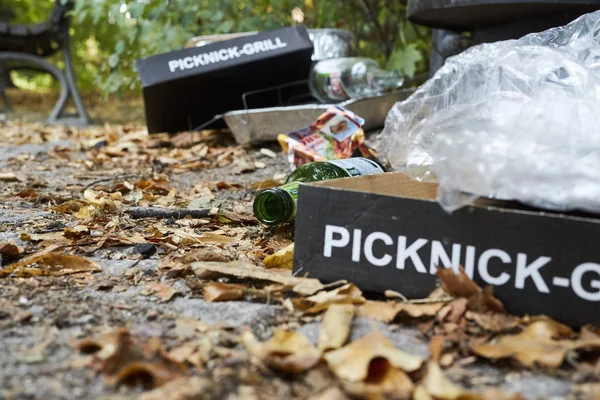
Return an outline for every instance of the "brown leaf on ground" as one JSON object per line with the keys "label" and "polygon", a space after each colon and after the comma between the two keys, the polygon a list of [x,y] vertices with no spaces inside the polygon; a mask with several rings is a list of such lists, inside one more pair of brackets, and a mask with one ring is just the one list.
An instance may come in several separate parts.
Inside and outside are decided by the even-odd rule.
{"label": "brown leaf on ground", "polygon": [[48,275],[61,276],[78,273],[87,272],[99,272],[103,270],[98,263],[79,256],[63,254],[55,252],[44,253],[44,251],[26,258],[17,263],[12,264],[0,270],[0,277],[4,277],[13,274],[20,277],[25,276],[43,276]]}
{"label": "brown leaf on ground", "polygon": [[349,283],[335,289],[321,291],[314,295],[306,298],[296,299],[293,300],[294,309],[305,312],[307,314],[315,314],[327,309],[334,304],[364,304],[366,300],[363,296],[361,291],[353,284]]}
{"label": "brown leaf on ground", "polygon": [[396,319],[396,317],[400,315],[409,319],[418,319],[433,318],[442,307],[446,304],[442,302],[436,303],[426,303],[422,304],[389,302],[367,301],[358,311],[359,316],[381,321],[388,323]]}
{"label": "brown leaf on ground", "polygon": [[424,357],[407,354],[396,348],[384,334],[378,331],[374,331],[355,341],[337,350],[327,353],[324,357],[333,373],[339,378],[347,381],[354,382],[364,381],[369,379],[370,367],[371,362],[379,358],[383,358],[388,361],[389,365],[395,368],[408,372],[413,372],[419,369],[422,365],[425,359]]}
{"label": "brown leaf on ground", "polygon": [[452,268],[442,268],[438,269],[436,274],[441,281],[443,290],[447,293],[455,297],[463,297],[468,298],[480,291],[481,289],[472,279],[468,277],[462,266],[460,270],[457,274]]}
{"label": "brown leaf on ground", "polygon": [[452,301],[447,304],[437,313],[436,318],[441,323],[445,322],[458,323],[466,312],[468,300],[464,298],[459,298]]}
{"label": "brown leaf on ground", "polygon": [[206,301],[211,302],[220,302],[240,300],[244,298],[244,286],[237,284],[230,284],[220,283],[214,282],[204,286],[204,296]]}
{"label": "brown leaf on ground", "polygon": [[54,211],[60,213],[73,214],[77,213],[80,209],[88,205],[86,204],[88,203],[78,200],[70,200],[60,204],[54,208]]}
{"label": "brown leaf on ground", "polygon": [[415,371],[421,368],[425,358],[405,353],[396,348],[382,332],[372,332],[340,349],[329,352],[324,357],[333,373],[340,379],[346,391],[354,396],[370,398],[408,398],[414,389],[414,385],[406,373]]}
{"label": "brown leaf on ground", "polygon": [[340,348],[346,341],[350,333],[352,322],[354,318],[355,307],[351,304],[332,304],[324,315],[321,327],[319,332],[318,347],[322,352]]}
{"label": "brown leaf on ground", "polygon": [[497,312],[504,312],[504,307],[500,301],[493,297],[491,286],[483,290],[469,277],[461,266],[459,273],[455,273],[453,269],[449,268],[441,268],[437,270],[437,275],[441,282],[444,291],[454,297],[461,297],[469,299],[469,309],[474,311],[483,312],[489,310]]}
{"label": "brown leaf on ground", "polygon": [[199,339],[185,343],[173,349],[169,352],[169,356],[175,361],[183,363],[188,362],[198,368],[203,367],[205,363],[209,361],[214,345],[208,336],[204,336]]}
{"label": "brown leaf on ground", "polygon": [[0,243],[0,265],[7,264],[7,262],[15,260],[20,257],[23,253],[23,248],[12,243]]}
{"label": "brown leaf on ground", "polygon": [[64,229],[64,233],[63,234],[66,239],[73,240],[79,240],[90,235],[90,230],[87,226],[83,225],[77,225],[73,227],[68,227]]}
{"label": "brown leaf on ground", "polygon": [[273,254],[266,257],[263,262],[265,267],[269,269],[273,268],[286,269],[292,270],[293,266],[294,250],[294,245],[293,243],[288,246],[280,250]]}
{"label": "brown leaf on ground", "polygon": [[471,394],[467,391],[451,382],[445,375],[436,362],[430,361],[427,365],[427,372],[422,382],[415,392],[415,400],[435,399],[440,400],[468,400],[472,399],[483,400],[484,398],[475,394]]}
{"label": "brown leaf on ground", "polygon": [[21,180],[21,179],[18,178],[17,175],[11,172],[0,172],[0,182],[17,182]]}
{"label": "brown leaf on ground", "polygon": [[536,365],[553,368],[557,368],[562,365],[568,352],[576,350],[600,350],[600,336],[588,330],[583,329],[578,339],[570,339],[570,332],[562,325],[549,321],[539,320],[526,327],[520,334],[503,336],[497,340],[471,347],[474,353],[485,358],[492,359],[513,358],[526,367],[532,367]]}
{"label": "brown leaf on ground", "polygon": [[580,399],[595,400],[600,400],[600,383],[587,383],[581,384],[576,386],[573,391],[574,398]]}
{"label": "brown leaf on ground", "polygon": [[37,242],[67,243],[71,242],[69,239],[65,238],[63,232],[53,232],[49,233],[38,234],[30,233],[22,233],[19,238],[24,241]]}
{"label": "brown leaf on ground", "polygon": [[498,333],[513,330],[521,325],[521,320],[514,316],[508,314],[496,313],[480,313],[468,311],[465,315],[467,319],[473,321],[482,328],[487,331]]}
{"label": "brown leaf on ground", "polygon": [[194,376],[195,377],[184,378],[180,378],[167,383],[164,385],[151,391],[141,394],[138,398],[138,400],[188,400],[201,399],[206,396],[210,397],[209,393],[214,384],[208,379]]}
{"label": "brown leaf on ground", "polygon": [[141,384],[147,388],[159,387],[170,381],[180,378],[188,374],[188,369],[182,364],[170,358],[163,348],[159,338],[141,339],[132,336],[127,329],[120,329],[103,336],[96,340],[81,340],[74,345],[82,352],[95,354],[97,368],[105,374],[107,384],[113,386],[119,384]]}
{"label": "brown leaf on ground", "polygon": [[291,373],[301,373],[309,369],[318,363],[321,358],[321,353],[310,342],[304,335],[294,332],[282,330],[276,330],[272,339],[266,342],[260,343],[251,331],[247,330],[242,334],[242,342],[250,355],[256,358],[268,366],[273,369]]}
{"label": "brown leaf on ground", "polygon": [[303,278],[293,276],[290,270],[272,269],[267,270],[263,268],[246,262],[235,261],[226,263],[218,262],[196,262],[192,264],[193,271],[199,279],[211,279],[220,276],[230,276],[243,279],[246,278],[279,283],[292,287],[295,292],[305,295],[311,295],[324,288],[324,285],[319,281],[315,279]]}
{"label": "brown leaf on ground", "polygon": [[22,190],[16,194],[20,198],[33,200],[38,198],[40,196],[36,189],[30,187]]}
{"label": "brown leaf on ground", "polygon": [[141,180],[135,183],[135,187],[140,189],[145,192],[148,192],[153,194],[162,195],[167,195],[172,188],[171,184],[167,180],[163,179],[151,179],[147,180]]}
{"label": "brown leaf on ground", "polygon": [[182,294],[171,286],[155,282],[151,282],[146,285],[146,289],[141,293],[144,295],[155,295],[159,298],[161,302],[167,302],[171,300],[176,294]]}

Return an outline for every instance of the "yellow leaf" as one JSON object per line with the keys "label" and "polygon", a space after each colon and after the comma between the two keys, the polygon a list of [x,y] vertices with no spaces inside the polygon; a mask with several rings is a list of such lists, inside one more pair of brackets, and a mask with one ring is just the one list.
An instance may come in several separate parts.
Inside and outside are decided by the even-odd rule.
{"label": "yellow leaf", "polygon": [[276,330],[272,339],[266,342],[262,343],[258,341],[251,331],[247,330],[242,334],[242,342],[249,353],[271,368],[290,373],[301,373],[309,369],[318,363],[321,358],[321,354],[310,342],[306,337],[298,333],[282,330]]}
{"label": "yellow leaf", "polygon": [[294,242],[285,248],[280,250],[273,254],[266,257],[263,262],[265,267],[271,269],[269,268],[291,269],[293,268],[294,248]]}
{"label": "yellow leaf", "polygon": [[405,353],[395,347],[383,333],[376,331],[368,334],[362,338],[351,343],[343,348],[327,353],[324,357],[333,373],[339,378],[351,382],[359,382],[367,380],[369,377],[371,361],[383,358],[392,366],[398,369],[408,372],[412,372],[418,370],[422,365],[426,358]]}
{"label": "yellow leaf", "polygon": [[350,304],[333,304],[324,315],[323,320],[319,334],[318,347],[320,351],[327,351],[333,349],[337,349],[344,345],[350,333],[352,323],[354,316],[354,305]]}

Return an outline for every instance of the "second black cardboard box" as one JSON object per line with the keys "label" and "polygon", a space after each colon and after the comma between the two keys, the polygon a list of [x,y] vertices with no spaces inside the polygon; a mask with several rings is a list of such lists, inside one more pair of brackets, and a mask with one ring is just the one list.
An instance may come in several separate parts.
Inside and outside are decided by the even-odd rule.
{"label": "second black cardboard box", "polygon": [[[150,133],[191,130],[209,121],[215,116],[229,111],[243,109],[242,95],[248,92],[266,89],[275,86],[308,79],[312,62],[311,58],[314,48],[305,27],[298,26],[211,44],[201,47],[185,49],[138,60],[137,67],[143,90],[147,125]],[[255,108],[277,106],[279,100],[277,92],[271,91],[262,95],[253,95],[250,107]]]}
{"label": "second black cardboard box", "polygon": [[410,298],[425,298],[436,286],[436,268],[440,266],[456,268],[463,266],[468,274],[482,286],[493,285],[495,296],[503,302],[508,312],[519,315],[536,315],[543,314],[570,325],[600,324],[600,218],[578,217],[486,205],[469,206],[448,215],[436,201],[437,185],[416,182],[399,173],[386,174],[319,182],[301,186],[296,220],[294,274],[321,279],[326,282],[345,279],[356,284],[363,290],[381,292],[388,289],[397,291]]}

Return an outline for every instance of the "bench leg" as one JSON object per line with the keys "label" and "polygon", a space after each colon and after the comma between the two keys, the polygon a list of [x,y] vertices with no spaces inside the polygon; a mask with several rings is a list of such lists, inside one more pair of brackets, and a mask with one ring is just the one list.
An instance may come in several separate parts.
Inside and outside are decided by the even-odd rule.
{"label": "bench leg", "polygon": [[62,94],[57,104],[48,121],[51,123],[59,123],[67,119],[63,115],[69,95],[71,97],[75,106],[77,111],[77,115],[74,120],[69,120],[70,123],[84,126],[89,125],[90,121],[87,113],[80,96],[75,77],[74,67],[73,69],[70,42],[70,37],[67,31],[62,36],[62,46],[63,58],[65,66],[64,81],[67,90],[67,94],[64,98]]}
{"label": "bench leg", "polygon": [[[0,63],[6,63],[15,62],[28,65],[35,69],[49,73],[61,84],[61,91],[58,104],[52,114],[59,114],[68,99],[68,91],[67,82],[63,73],[58,67],[48,62],[42,58],[34,55],[15,52],[0,52]],[[2,97],[5,97],[4,88],[0,88],[2,92]],[[64,105],[59,109],[60,104]]]}
{"label": "bench leg", "polygon": [[10,86],[9,82],[12,83],[10,80],[9,72],[2,63],[0,66],[0,99],[2,103],[2,108],[0,108],[0,112],[11,112],[11,106],[10,102],[6,93],[6,89]]}

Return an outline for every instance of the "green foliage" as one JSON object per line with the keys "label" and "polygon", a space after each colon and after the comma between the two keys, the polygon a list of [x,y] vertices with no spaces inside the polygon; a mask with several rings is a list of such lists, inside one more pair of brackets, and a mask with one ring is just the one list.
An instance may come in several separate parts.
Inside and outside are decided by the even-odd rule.
{"label": "green foliage", "polygon": [[[429,48],[428,32],[409,23],[406,19],[405,0],[73,0],[75,5],[73,13],[73,46],[78,79],[83,90],[101,89],[105,93],[121,93],[140,88],[135,67],[135,60],[152,55],[183,48],[188,40],[196,36],[248,31],[270,30],[299,23],[292,18],[292,9],[300,9],[304,17],[303,24],[313,28],[329,27],[347,29],[355,34],[360,55],[376,59],[381,65],[402,70],[409,76],[425,71]],[[9,0],[10,5],[14,8],[21,22],[30,22],[46,20],[55,0]]]}

